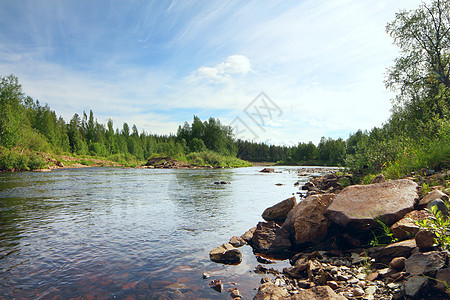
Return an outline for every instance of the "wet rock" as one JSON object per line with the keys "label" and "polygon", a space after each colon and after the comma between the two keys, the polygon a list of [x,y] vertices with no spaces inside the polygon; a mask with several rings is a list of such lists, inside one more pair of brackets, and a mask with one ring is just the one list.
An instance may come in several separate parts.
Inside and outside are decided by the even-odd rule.
{"label": "wet rock", "polygon": [[391,232],[393,233],[394,237],[401,241],[402,240],[410,239],[414,237],[420,229],[414,222],[428,218],[433,215],[425,210],[421,210],[419,211],[415,210],[405,215],[405,217],[398,221],[390,227]]}
{"label": "wet rock", "polygon": [[429,203],[435,200],[439,200],[438,199],[445,201],[449,201],[449,197],[444,193],[441,191],[436,189],[430,192],[425,196],[421,199],[418,205],[419,209],[422,209],[427,207]]}
{"label": "wet rock", "polygon": [[231,289],[229,290],[231,298],[235,299],[236,298],[240,298],[241,296],[239,290],[236,288]]}
{"label": "wet rock", "polygon": [[425,250],[429,249],[433,247],[435,243],[435,234],[432,232],[428,230],[421,230],[416,234],[415,239],[416,243],[420,250]]}
{"label": "wet rock", "polygon": [[386,180],[383,174],[380,174],[376,176],[372,179],[371,184],[386,182]]}
{"label": "wet rock", "polygon": [[441,212],[443,216],[448,216],[448,210],[446,206],[445,202],[439,199],[437,199],[432,201],[427,205],[427,209],[431,211],[433,206],[436,206],[437,210]]}
{"label": "wet rock", "polygon": [[236,247],[236,248],[241,247],[246,244],[248,243],[241,237],[234,236],[230,239],[229,243],[233,246]]}
{"label": "wet rock", "polygon": [[418,253],[414,254],[405,261],[406,272],[413,275],[426,274],[432,273],[444,267],[445,263],[446,263],[447,255],[443,253],[436,251],[433,251],[425,253]]}
{"label": "wet rock", "polygon": [[405,291],[407,296],[412,297],[414,298],[418,296],[421,291],[425,289],[429,282],[428,278],[422,276],[414,275],[408,279],[405,285]]}
{"label": "wet rock", "polygon": [[248,243],[252,240],[253,235],[256,229],[256,227],[254,227],[252,228],[242,235],[241,238]]}
{"label": "wet rock", "polygon": [[294,242],[298,245],[319,243],[326,237],[328,228],[328,220],[324,217],[323,213],[333,197],[336,196],[333,194],[324,194],[320,195],[313,195],[309,196],[294,207],[289,213],[283,225],[283,228],[290,232],[293,238]]}
{"label": "wet rock", "polygon": [[398,257],[404,257],[408,258],[416,247],[416,243],[414,239],[409,239],[411,240],[407,240],[395,243],[382,247],[375,248],[370,250],[370,256],[375,259],[378,265],[388,265],[393,258]]}
{"label": "wet rock", "polygon": [[266,264],[271,264],[275,263],[274,261],[267,259],[259,255],[256,255],[256,259],[259,263]]}
{"label": "wet rock", "polygon": [[288,291],[278,286],[271,282],[266,282],[260,286],[257,293],[253,299],[256,300],[270,300],[281,299],[279,300],[286,299],[290,299],[290,295]]}
{"label": "wet rock", "polygon": [[210,287],[220,293],[223,291],[223,285],[221,281],[222,280],[217,279],[216,280],[212,280],[209,284]]}
{"label": "wet rock", "polygon": [[400,179],[387,182],[365,185],[354,185],[346,188],[336,196],[324,213],[327,218],[338,225],[360,231],[366,231],[378,226],[377,218],[380,219],[389,226],[393,224],[405,216],[408,212],[412,211],[415,204],[418,199],[417,188],[417,184],[411,180],[405,179]]}
{"label": "wet rock", "polygon": [[291,244],[289,237],[289,232],[278,225],[275,222],[272,221],[268,222],[259,222],[253,235],[251,242],[252,247],[256,250],[256,252],[278,256],[278,255],[282,255],[289,251]]}
{"label": "wet rock", "polygon": [[395,269],[400,270],[404,269],[405,265],[406,258],[404,257],[397,257],[393,259],[392,260],[389,265],[391,268]]}
{"label": "wet rock", "polygon": [[301,290],[296,294],[292,295],[291,299],[294,300],[345,300],[347,299],[343,296],[336,293],[328,286],[315,286],[315,287],[305,290]]}
{"label": "wet rock", "polygon": [[277,222],[282,223],[285,221],[288,214],[294,207],[297,204],[295,196],[290,198],[289,198],[278,203],[273,206],[268,208],[263,212],[262,216],[264,220],[269,221],[273,221]]}
{"label": "wet rock", "polygon": [[263,169],[259,172],[266,173],[273,173],[276,171],[272,168],[265,168]]}
{"label": "wet rock", "polygon": [[220,246],[213,250],[209,253],[211,261],[226,264],[239,264],[242,260],[242,254],[239,250],[228,243],[227,243]]}

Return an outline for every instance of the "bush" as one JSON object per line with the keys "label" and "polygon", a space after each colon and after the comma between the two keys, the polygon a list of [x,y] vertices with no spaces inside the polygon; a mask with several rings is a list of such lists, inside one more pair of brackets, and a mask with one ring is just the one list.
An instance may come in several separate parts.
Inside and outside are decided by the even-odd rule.
{"label": "bush", "polygon": [[31,152],[27,152],[19,151],[15,149],[10,150],[4,147],[0,147],[0,170],[12,170],[23,171],[39,169],[45,167],[46,162],[40,155]]}

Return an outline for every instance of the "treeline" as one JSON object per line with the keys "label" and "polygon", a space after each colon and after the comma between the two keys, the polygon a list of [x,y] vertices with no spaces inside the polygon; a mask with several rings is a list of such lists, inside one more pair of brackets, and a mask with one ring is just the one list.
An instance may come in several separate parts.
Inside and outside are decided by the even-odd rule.
{"label": "treeline", "polygon": [[[191,158],[199,163],[208,163],[210,159],[216,164],[220,164],[221,156],[236,156],[237,146],[233,139],[232,129],[221,124],[219,120],[212,118],[204,122],[195,116],[192,125],[185,123],[183,127],[179,128],[177,135],[157,135],[139,131],[135,124],[130,127],[127,123],[123,123],[121,129],[115,128],[112,118],[105,125],[98,122],[91,109],[88,114],[84,112],[79,116],[76,112],[68,123],[60,117],[47,105],[42,106],[39,102],[24,94],[17,78],[13,75],[1,77],[0,90],[0,169],[35,169],[43,166],[45,162],[36,152],[43,152],[59,154],[68,153],[82,156],[86,155],[103,157],[118,162],[141,161],[157,155],[162,155],[184,160]],[[220,155],[206,154],[187,156],[192,153],[209,152],[214,152]],[[232,164],[240,163],[231,160]],[[228,158],[225,163],[230,164]]]}
{"label": "treeline", "polygon": [[317,146],[312,142],[304,143],[300,143],[296,146],[278,146],[239,140],[236,142],[238,149],[237,156],[242,159],[257,162],[276,162],[280,164],[301,165],[319,165],[340,166],[344,166],[347,150],[347,142],[340,138],[336,140],[329,138],[322,137],[322,138]]}

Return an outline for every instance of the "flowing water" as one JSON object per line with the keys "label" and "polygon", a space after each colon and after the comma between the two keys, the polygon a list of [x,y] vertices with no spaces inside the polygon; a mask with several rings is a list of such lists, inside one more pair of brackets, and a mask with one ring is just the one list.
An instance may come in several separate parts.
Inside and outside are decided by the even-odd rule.
{"label": "flowing water", "polygon": [[[95,168],[71,169],[43,173],[33,172],[0,174],[0,299],[173,299],[228,299],[226,289],[237,286],[245,300],[252,298],[262,276],[252,272],[258,263],[249,246],[242,247],[243,261],[240,265],[230,266],[214,263],[209,260],[209,251],[230,239],[234,235],[241,235],[260,221],[263,210],[299,191],[293,183],[307,178],[298,176],[298,168],[276,167],[281,173],[259,174],[260,167],[234,169],[203,169],[199,170]],[[212,279],[221,279],[226,290],[220,294],[207,286]],[[232,184],[216,185],[214,181],[230,181]],[[203,280],[202,272],[208,272],[212,278]],[[274,268],[282,268],[288,262],[278,262]]]}

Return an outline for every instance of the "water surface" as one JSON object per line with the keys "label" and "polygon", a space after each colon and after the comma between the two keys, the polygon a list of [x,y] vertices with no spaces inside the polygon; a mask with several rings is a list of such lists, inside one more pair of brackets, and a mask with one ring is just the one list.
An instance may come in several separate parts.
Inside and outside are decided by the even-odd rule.
{"label": "water surface", "polygon": [[[259,174],[260,167],[253,168],[198,170],[93,168],[81,169],[71,169],[42,173],[33,172],[0,174],[0,298],[61,299],[73,298],[84,299],[168,299],[189,298],[226,299],[228,293],[219,294],[208,287],[209,280],[202,279],[202,272],[211,273],[211,279],[221,279],[226,289],[236,285],[247,300],[255,295],[261,276],[250,271],[258,264],[248,245],[240,248],[243,253],[243,262],[237,266],[228,266],[214,263],[209,260],[209,251],[227,241],[234,235],[239,236],[262,220],[261,215],[265,208],[291,196],[299,190],[293,186],[296,181],[307,179],[297,175],[298,168],[284,167],[275,168],[283,173]],[[231,181],[229,185],[215,185],[214,181]],[[287,262],[280,262],[277,266],[281,267]]]}

